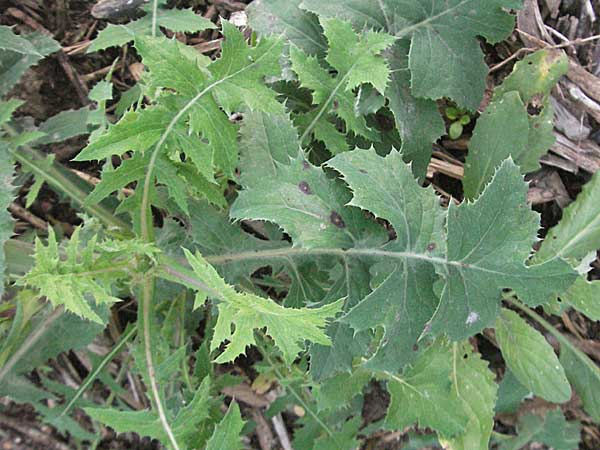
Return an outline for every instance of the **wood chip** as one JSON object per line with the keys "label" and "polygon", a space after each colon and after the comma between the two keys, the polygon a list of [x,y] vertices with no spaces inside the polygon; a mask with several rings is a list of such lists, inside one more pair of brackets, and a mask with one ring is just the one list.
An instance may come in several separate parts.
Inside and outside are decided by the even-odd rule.
{"label": "wood chip", "polygon": [[234,398],[237,400],[256,408],[264,408],[269,406],[270,402],[263,396],[256,394],[248,384],[243,383],[235,386],[228,386],[222,389],[221,392],[226,395]]}
{"label": "wood chip", "polygon": [[567,77],[583,90],[586,94],[596,102],[600,104],[600,79],[589,72],[580,65],[577,61],[572,58],[569,58],[569,70],[567,74]]}

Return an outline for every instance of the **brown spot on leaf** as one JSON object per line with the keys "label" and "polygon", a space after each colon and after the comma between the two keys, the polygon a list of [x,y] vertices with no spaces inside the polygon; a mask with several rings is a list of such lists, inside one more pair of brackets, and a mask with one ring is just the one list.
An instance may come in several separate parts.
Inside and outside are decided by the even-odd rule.
{"label": "brown spot on leaf", "polygon": [[312,192],[309,185],[306,181],[301,181],[298,185],[299,190],[303,193],[307,195],[311,195],[312,193]]}
{"label": "brown spot on leaf", "polygon": [[303,169],[306,170],[310,168],[310,163],[308,161],[304,160],[303,159],[302,166],[303,164]]}
{"label": "brown spot on leaf", "polygon": [[426,250],[430,252],[434,251],[436,248],[436,244],[432,242],[427,245]]}
{"label": "brown spot on leaf", "polygon": [[341,229],[345,227],[345,223],[340,215],[336,211],[332,211],[331,215],[330,216],[330,222],[337,227]]}

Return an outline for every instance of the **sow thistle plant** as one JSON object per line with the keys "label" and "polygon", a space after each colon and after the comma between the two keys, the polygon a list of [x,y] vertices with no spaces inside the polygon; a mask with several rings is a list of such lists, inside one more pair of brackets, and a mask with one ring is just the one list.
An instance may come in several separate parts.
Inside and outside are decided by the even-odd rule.
{"label": "sow thistle plant", "polygon": [[[282,396],[265,411],[270,416],[297,405],[306,413],[294,424],[293,449],[359,449],[362,438],[378,430],[432,429],[438,442],[448,449],[488,449],[497,412],[512,412],[530,394],[556,404],[567,402],[576,391],[591,419],[600,422],[600,372],[593,362],[533,308],[553,315],[572,307],[597,320],[600,285],[585,278],[590,257],[600,246],[600,180],[596,174],[534,253],[540,218],[527,204],[525,174],[539,167],[539,158],[552,145],[551,89],[567,68],[566,56],[543,50],[526,57],[494,92],[491,101],[476,123],[465,166],[464,202],[445,208],[424,180],[433,142],[447,132],[437,102],[444,98],[473,115],[484,95],[486,70],[478,39],[494,44],[510,35],[515,21],[510,9],[522,6],[515,0],[398,1],[394,0],[257,0],[248,7],[253,34],[251,42],[230,22],[221,19],[223,42],[220,56],[213,61],[178,41],[158,34],[157,27],[170,15],[191,15],[147,5],[148,16],[118,28],[130,38],[146,69],[139,85],[140,96],[114,124],[98,128],[74,160],[103,162],[101,181],[82,196],[51,160],[43,164],[10,120],[16,104],[2,103],[2,202],[7,207],[14,195],[12,162],[69,197],[86,212],[84,224],[61,246],[54,232],[36,239],[32,260],[20,262],[13,251],[27,245],[11,237],[9,213],[1,214],[8,302],[16,311],[13,320],[1,323],[5,337],[0,348],[0,392],[17,402],[33,404],[45,421],[80,442],[95,441],[100,425],[153,438],[172,449],[243,449],[240,435],[249,432],[249,421],[235,400],[222,412],[224,387],[241,383],[239,377],[224,374],[239,356],[247,355],[259,377],[278,383]],[[91,371],[78,390],[60,386],[45,373],[35,386],[25,374],[66,350],[86,348],[108,323],[108,307],[124,298],[136,299],[138,312],[105,358],[94,358]],[[577,449],[580,427],[555,407],[543,416],[522,416],[516,436],[495,434],[498,449],[519,449],[531,439],[559,449]],[[126,349],[129,356],[121,363],[147,386],[148,408],[133,410],[121,394],[122,376],[111,377],[105,367]],[[384,419],[364,424],[361,411],[373,379],[391,395]],[[499,378],[469,340],[483,331],[501,351],[506,367]],[[85,393],[97,378],[114,392],[105,404],[95,403]],[[95,434],[83,429],[69,415],[79,407],[93,420]],[[109,26],[94,49],[125,41]],[[553,335],[560,348],[558,355],[539,330]],[[529,115],[527,106],[535,97],[541,112]],[[203,340],[191,342],[201,323]],[[393,130],[381,126],[382,119],[392,120]]]}

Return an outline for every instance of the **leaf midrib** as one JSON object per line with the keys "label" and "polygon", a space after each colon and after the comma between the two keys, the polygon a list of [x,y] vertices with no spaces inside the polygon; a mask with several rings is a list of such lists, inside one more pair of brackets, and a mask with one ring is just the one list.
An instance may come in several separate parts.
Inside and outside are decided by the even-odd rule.
{"label": "leaf midrib", "polygon": [[404,251],[405,252],[394,252],[380,249],[364,248],[353,248],[349,249],[335,248],[315,248],[311,249],[295,248],[285,248],[281,249],[272,249],[257,251],[247,251],[214,255],[207,255],[203,257],[209,264],[216,265],[227,264],[232,262],[248,260],[265,260],[281,258],[316,256],[334,256],[343,258],[348,257],[360,258],[365,257],[397,259],[403,260],[410,259],[424,261],[434,264],[456,267],[462,270],[471,270],[483,272],[496,275],[501,275],[505,276],[509,273],[514,276],[513,272],[502,272],[473,264],[465,263],[461,261],[452,261],[445,258],[428,255],[428,254]]}

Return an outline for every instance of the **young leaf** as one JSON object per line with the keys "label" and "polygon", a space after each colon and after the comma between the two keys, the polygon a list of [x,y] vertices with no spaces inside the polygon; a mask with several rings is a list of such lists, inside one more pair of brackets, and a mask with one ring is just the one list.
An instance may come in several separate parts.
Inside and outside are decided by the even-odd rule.
{"label": "young leaf", "polygon": [[556,227],[551,228],[534,258],[536,264],[547,261],[555,257],[559,257],[571,260],[577,265],[579,261],[590,253],[600,249],[600,203],[598,199],[600,195],[600,173],[596,173],[588,183],[584,185],[582,192],[578,195],[577,200],[564,209],[562,219]]}
{"label": "young leaf", "polygon": [[521,384],[537,395],[549,401],[557,403],[563,403],[569,400],[571,396],[571,389],[563,368],[553,350],[544,337],[516,313],[510,310],[503,309],[496,324],[496,337],[506,363],[508,367]]}
{"label": "young leaf", "polygon": [[[306,308],[298,309],[285,308],[270,300],[251,294],[238,292],[221,278],[213,267],[208,264],[198,253],[194,255],[185,249],[185,255],[195,274],[202,284],[200,288],[203,295],[207,295],[220,301],[218,305],[219,314],[211,345],[211,351],[215,351],[225,340],[230,341],[224,352],[216,359],[216,363],[227,363],[245,352],[247,346],[255,344],[254,329],[264,327],[282,352],[285,361],[290,365],[302,349],[300,343],[306,340],[328,346],[330,342],[323,329],[328,321],[340,311],[343,303],[341,300],[323,307],[310,309]],[[204,300],[199,294],[197,300]],[[232,325],[236,326],[232,333]]]}
{"label": "young leaf", "polygon": [[[111,47],[124,45],[139,37],[151,36],[152,32],[152,18],[150,13],[148,15],[124,25],[108,24],[108,26],[100,31],[89,47],[88,52],[95,52]],[[171,9],[171,10],[159,8],[156,15],[156,20],[157,26],[165,28],[174,32],[197,32],[209,29],[214,29],[215,25],[209,20],[195,13],[190,9]]]}
{"label": "young leaf", "polygon": [[270,0],[266,1],[255,1],[249,4],[247,10],[249,24],[253,30],[263,36],[282,34],[286,39],[309,55],[318,56],[324,55],[327,49],[327,43],[323,35],[323,31],[317,17],[313,14],[298,7],[302,0]]}
{"label": "young leaf", "polygon": [[35,265],[17,284],[35,288],[55,306],[64,305],[65,309],[92,321],[102,324],[105,323],[85,299],[90,295],[97,304],[110,304],[121,300],[111,294],[110,284],[118,279],[127,278],[134,267],[135,261],[132,257],[139,253],[148,256],[155,252],[149,244],[142,244],[134,240],[121,242],[107,242],[103,244],[98,244],[95,237],[86,243],[86,248],[82,252],[79,247],[80,228],[76,229],[66,247],[66,259],[61,257],[54,231],[50,227],[47,246],[43,245],[40,239],[36,239],[35,252]]}
{"label": "young leaf", "polygon": [[216,426],[212,435],[207,444],[206,450],[238,450],[242,449],[240,434],[244,425],[244,422],[241,417],[239,406],[234,400],[230,406],[223,420]]}
{"label": "young leaf", "polygon": [[[326,60],[338,73],[332,79],[328,70],[322,67],[316,57],[309,56],[296,47],[292,47],[290,54],[293,69],[297,74],[301,85],[313,91],[313,104],[319,108],[300,119],[304,126],[304,138],[315,131],[317,139],[331,125],[326,123],[328,114],[332,113],[344,121],[348,130],[365,137],[375,139],[373,132],[367,126],[364,117],[356,115],[354,111],[355,97],[352,90],[362,84],[369,83],[382,94],[385,90],[389,80],[389,67],[380,53],[395,41],[393,37],[381,32],[367,31],[357,35],[350,24],[336,19],[320,20],[329,44],[329,48]],[[329,147],[333,154],[347,149]],[[330,139],[323,139],[326,143]]]}
{"label": "young leaf", "polygon": [[[245,107],[262,111],[280,111],[282,106],[275,100],[275,94],[264,85],[263,78],[279,73],[278,59],[283,45],[278,39],[262,39],[256,47],[248,47],[241,32],[225,20],[223,26],[224,43],[222,57],[208,65],[197,54],[177,41],[164,38],[141,37],[136,39],[136,46],[149,70],[147,83],[153,91],[163,87],[172,93],[161,93],[152,105],[139,112],[129,112],[116,125],[109,127],[108,132],[93,140],[78,156],[76,161],[102,159],[131,150],[140,154],[153,147],[151,155],[142,155],[149,162],[163,166],[152,171],[167,187],[181,209],[187,213],[187,198],[201,194],[214,201],[214,172],[221,170],[231,178],[237,162],[237,126],[229,121],[228,115]],[[147,171],[140,171],[142,165],[139,154],[136,169],[132,171],[132,164],[118,166],[105,186],[99,185],[95,188],[103,192],[92,197],[93,201],[97,201],[108,192],[117,188],[118,181],[129,183],[137,176],[145,177]],[[203,183],[193,182],[200,174],[204,177]]]}
{"label": "young leaf", "polygon": [[[509,35],[514,25],[514,18],[505,10],[520,7],[521,2],[517,0],[453,0],[441,2],[434,0],[412,0],[400,2],[396,0],[335,0],[326,2],[319,0],[302,0],[302,7],[323,17],[334,17],[351,21],[357,29],[369,28],[384,29],[397,37],[411,38],[409,65],[411,73],[411,91],[414,96],[436,100],[447,96],[462,106],[474,111],[478,107],[485,89],[485,79],[488,69],[484,62],[477,37],[482,36],[490,43],[496,43]],[[444,67],[444,77],[432,76],[432,66]]]}

